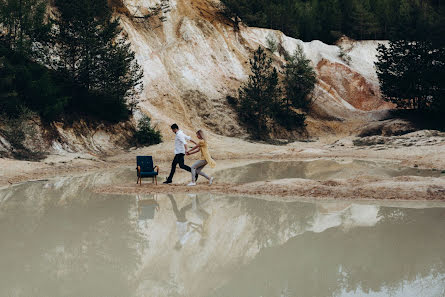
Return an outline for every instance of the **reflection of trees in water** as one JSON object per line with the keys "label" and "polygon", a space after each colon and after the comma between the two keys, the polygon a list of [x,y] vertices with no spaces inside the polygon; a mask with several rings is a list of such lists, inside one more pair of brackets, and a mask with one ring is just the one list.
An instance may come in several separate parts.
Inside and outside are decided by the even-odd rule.
{"label": "reflection of trees in water", "polygon": [[71,180],[74,184],[69,183],[58,188],[53,185],[44,188],[43,184],[25,185],[14,190],[14,196],[0,206],[5,210],[0,217],[0,233],[2,237],[0,244],[0,294],[7,296],[19,291],[18,296],[48,296],[48,292],[62,296],[127,296],[132,291],[128,279],[134,272],[140,262],[140,250],[142,239],[129,216],[135,209],[134,200],[125,199],[121,196],[101,196],[91,192],[79,183],[76,191],[76,180]]}
{"label": "reflection of trees in water", "polygon": [[240,199],[240,206],[243,212],[246,212],[255,227],[254,232],[254,237],[257,241],[258,247],[262,248],[277,244],[285,237],[289,238],[304,231],[311,224],[315,210],[315,205],[308,203],[288,203],[269,201],[251,198]]}
{"label": "reflection of trees in water", "polygon": [[346,232],[341,228],[333,228],[320,233],[307,232],[292,239],[282,246],[262,250],[253,262],[232,278],[232,282],[216,292],[213,296],[279,296],[285,288],[290,296],[337,296],[342,290],[353,291],[360,289],[366,292],[379,292],[384,288],[394,291],[404,285],[403,281],[410,282],[422,277],[435,276],[445,273],[445,222],[444,209],[415,210],[411,209],[398,209],[395,215],[400,218],[405,218],[402,223],[394,217],[394,209],[386,208],[381,210],[382,219],[375,227],[353,228]]}

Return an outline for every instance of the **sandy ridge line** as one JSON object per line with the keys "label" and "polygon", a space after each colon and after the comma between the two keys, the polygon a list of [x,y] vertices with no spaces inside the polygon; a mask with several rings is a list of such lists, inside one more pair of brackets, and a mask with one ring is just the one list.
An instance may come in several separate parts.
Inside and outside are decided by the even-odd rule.
{"label": "sandy ridge line", "polygon": [[286,179],[270,181],[241,184],[215,184],[211,186],[202,184],[195,187],[188,187],[184,185],[160,185],[156,186],[151,184],[135,185],[108,185],[95,188],[94,191],[98,193],[113,194],[149,194],[160,193],[164,194],[169,193],[203,193],[249,195],[264,195],[287,198],[285,200],[295,200],[303,198],[319,199],[378,200],[428,200],[445,201],[445,178],[401,177],[387,179],[363,176],[358,178],[343,180],[337,180],[319,181],[299,179]]}

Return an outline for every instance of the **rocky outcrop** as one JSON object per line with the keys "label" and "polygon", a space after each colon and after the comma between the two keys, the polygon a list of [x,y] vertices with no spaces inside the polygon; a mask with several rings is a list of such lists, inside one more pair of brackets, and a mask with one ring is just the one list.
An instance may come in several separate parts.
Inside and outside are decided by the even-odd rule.
{"label": "rocky outcrop", "polygon": [[318,79],[334,90],[336,94],[346,101],[356,109],[366,111],[378,110],[383,109],[393,108],[393,105],[382,100],[381,97],[378,85],[370,83],[361,75],[352,69],[345,65],[337,62],[332,62],[323,58],[317,65]]}
{"label": "rocky outcrop", "polygon": [[386,148],[397,147],[416,147],[428,145],[429,146],[438,146],[444,144],[445,133],[433,130],[422,130],[415,132],[409,133],[405,133],[401,136],[396,134],[388,134],[385,136],[376,135],[368,136],[364,136],[364,134],[361,138],[357,138],[352,142],[356,146],[373,146]]}
{"label": "rocky outcrop", "polygon": [[[11,126],[11,123],[4,124],[0,123],[0,157],[9,157],[21,159],[38,160],[44,157],[48,153],[58,154],[62,155],[71,153],[82,152],[87,152],[94,155],[105,155],[114,151],[118,151],[125,147],[132,146],[133,136],[135,128],[133,122],[128,122],[116,124],[96,123],[90,123],[83,121],[77,121],[70,124],[59,122],[54,122],[50,124],[41,122],[38,117],[34,117],[32,120],[28,120],[20,124],[20,127],[15,126]],[[8,133],[12,128],[16,133]]]}
{"label": "rocky outcrop", "polygon": [[372,122],[366,125],[358,135],[358,136],[363,137],[375,135],[390,136],[394,136],[401,135],[416,131],[416,129],[413,124],[405,120],[397,119],[387,119],[389,120],[378,121]]}
{"label": "rocky outcrop", "polygon": [[[380,113],[369,114],[369,111],[386,109],[392,106],[381,99],[374,64],[378,42],[374,41],[355,42],[347,39],[342,40],[341,44],[349,57],[347,61],[341,58],[339,46],[325,44],[319,41],[305,42],[288,37],[279,31],[241,26],[239,30],[235,30],[231,24],[219,14],[220,1],[208,0],[169,0],[169,11],[162,15],[164,22],[159,22],[158,18],[139,19],[130,17],[141,15],[156,4],[157,0],[127,0],[123,2],[126,9],[125,13],[117,13],[121,18],[121,23],[133,46],[138,60],[145,72],[144,80],[145,88],[140,100],[139,106],[142,112],[149,114],[160,127],[167,133],[169,123],[177,122],[189,129],[206,128],[216,133],[229,136],[241,136],[246,134],[240,126],[235,113],[226,100],[227,95],[236,95],[236,91],[246,80],[249,73],[249,60],[253,51],[260,45],[267,48],[266,38],[272,36],[279,44],[280,52],[286,51],[292,53],[300,45],[318,73],[319,81],[315,91],[312,115],[320,121],[371,120],[380,119]],[[273,56],[275,67],[284,65],[284,57],[276,52]],[[316,134],[316,129],[309,130]]]}

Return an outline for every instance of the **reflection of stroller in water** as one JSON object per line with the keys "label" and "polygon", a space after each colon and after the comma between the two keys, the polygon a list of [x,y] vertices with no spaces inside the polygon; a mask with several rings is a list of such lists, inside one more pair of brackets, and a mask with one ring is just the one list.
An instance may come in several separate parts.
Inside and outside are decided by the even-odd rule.
{"label": "reflection of stroller in water", "polygon": [[[176,224],[177,230],[178,240],[175,245],[175,249],[180,250],[194,233],[198,233],[201,237],[200,242],[201,246],[206,241],[207,235],[206,228],[208,219],[210,215],[202,208],[200,204],[199,199],[196,195],[189,195],[194,200],[190,203],[180,209],[178,209],[177,203],[173,196],[169,194],[169,198],[172,204],[172,207],[175,214],[177,220]],[[201,224],[193,222],[187,219],[186,213],[191,210],[194,212],[202,222]]]}
{"label": "reflection of stroller in water", "polygon": [[153,220],[156,211],[159,211],[159,205],[157,201],[156,196],[154,196],[154,199],[145,199],[141,200],[138,194],[137,196],[138,217],[139,222],[140,221],[144,221]]}

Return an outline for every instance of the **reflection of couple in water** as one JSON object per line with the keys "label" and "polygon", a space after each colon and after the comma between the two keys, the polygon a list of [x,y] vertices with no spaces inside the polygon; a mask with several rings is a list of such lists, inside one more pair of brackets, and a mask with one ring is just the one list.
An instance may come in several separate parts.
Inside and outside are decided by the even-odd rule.
{"label": "reflection of couple in water", "polygon": [[[208,163],[213,169],[216,165],[215,161],[211,157],[208,148],[207,140],[202,130],[197,130],[196,135],[199,140],[198,143],[194,141],[181,130],[176,123],[171,126],[172,131],[176,134],[175,139],[175,156],[172,162],[171,170],[170,174],[164,184],[171,184],[178,164],[181,169],[191,172],[191,177],[192,181],[187,185],[191,186],[195,186],[199,175],[200,175],[207,179],[210,185],[213,183],[214,178],[207,175],[202,170]],[[201,152],[201,160],[196,161],[191,167],[184,164],[184,156],[193,154]],[[187,140],[195,144],[194,148],[188,149]]]}
{"label": "reflection of couple in water", "polygon": [[[168,196],[171,202],[173,210],[175,214],[177,222],[176,223],[177,230],[178,240],[175,245],[175,249],[179,250],[183,247],[193,234],[195,233],[199,234],[201,238],[199,242],[202,246],[207,238],[207,224],[210,214],[204,210],[200,204],[199,199],[196,195],[192,195],[192,202],[183,207],[179,210],[173,195],[169,194]],[[196,214],[201,221],[201,223],[197,223],[190,221],[187,217],[187,213],[191,211]]]}

